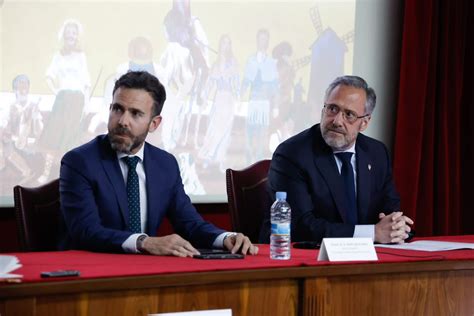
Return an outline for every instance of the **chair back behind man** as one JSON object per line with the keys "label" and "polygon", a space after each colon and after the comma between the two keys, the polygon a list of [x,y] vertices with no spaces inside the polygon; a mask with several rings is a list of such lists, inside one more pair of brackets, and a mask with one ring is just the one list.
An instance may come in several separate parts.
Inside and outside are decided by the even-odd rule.
{"label": "chair back behind man", "polygon": [[15,214],[18,234],[20,243],[21,251],[46,251],[57,250],[61,214],[60,209],[59,178],[38,187],[29,188],[18,185],[14,187],[14,192]]}
{"label": "chair back behind man", "polygon": [[233,231],[240,232],[249,237],[253,243],[258,243],[260,231],[264,216],[265,211],[271,206],[271,199],[267,190],[267,176],[271,160],[261,160],[244,169],[240,170],[226,169],[226,181],[229,210],[231,217],[231,222]]}

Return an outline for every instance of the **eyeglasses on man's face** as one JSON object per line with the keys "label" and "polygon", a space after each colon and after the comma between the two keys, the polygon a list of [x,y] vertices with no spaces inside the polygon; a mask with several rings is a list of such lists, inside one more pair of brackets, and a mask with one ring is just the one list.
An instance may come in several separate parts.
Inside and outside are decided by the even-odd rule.
{"label": "eyeglasses on man's face", "polygon": [[[351,124],[357,121],[358,119],[366,117],[370,115],[371,114],[367,114],[360,116],[358,116],[356,112],[349,110],[345,109],[347,110],[342,110],[342,115],[344,120]],[[334,104],[324,104],[324,113],[330,117],[334,117],[338,115],[341,110],[341,109],[338,105]]]}

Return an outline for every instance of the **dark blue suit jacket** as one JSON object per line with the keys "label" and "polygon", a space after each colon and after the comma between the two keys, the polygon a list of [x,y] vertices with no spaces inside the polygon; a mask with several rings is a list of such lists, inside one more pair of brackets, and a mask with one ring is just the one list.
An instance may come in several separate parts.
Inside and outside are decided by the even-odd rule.
{"label": "dark blue suit jacket", "polygon": [[[129,215],[126,188],[117,157],[116,152],[111,148],[107,135],[102,135],[83,145],[66,153],[61,162],[60,179],[60,203],[65,225],[64,237],[60,246],[61,250],[70,248],[109,252],[123,252],[121,244],[132,234],[129,230]],[[170,154],[145,142],[144,155],[144,167],[146,175],[147,201],[148,205],[146,235],[155,236],[162,219],[167,216],[178,234],[190,242],[196,247],[211,248],[213,242],[218,235],[224,231],[203,220],[194,207],[184,191],[178,165],[175,158]]]}
{"label": "dark blue suit jacket", "polygon": [[[292,212],[292,222],[291,229],[292,241],[319,241],[325,237],[352,237],[354,232],[354,225],[348,223],[345,212],[347,208],[343,180],[340,174],[331,148],[327,145],[322,137],[319,123],[280,144],[273,156],[268,176],[269,186],[273,197],[276,191],[286,191]],[[383,143],[359,133],[356,143],[358,224],[377,224],[379,212],[391,213],[400,209],[400,199],[392,179],[391,165],[388,152]],[[268,242],[270,231],[270,215],[268,210],[265,216],[260,238],[262,242]]]}

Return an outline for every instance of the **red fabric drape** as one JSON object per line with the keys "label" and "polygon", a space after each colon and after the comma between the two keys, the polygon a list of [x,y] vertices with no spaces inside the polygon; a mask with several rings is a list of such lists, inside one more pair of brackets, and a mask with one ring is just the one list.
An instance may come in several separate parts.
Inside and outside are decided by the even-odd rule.
{"label": "red fabric drape", "polygon": [[400,82],[394,153],[394,177],[402,199],[402,209],[415,220],[417,234],[424,236],[435,235],[465,234],[474,232],[474,191],[472,183],[474,176],[472,164],[473,109],[470,94],[473,90],[473,45],[474,37],[472,0],[447,1],[422,0],[405,2],[401,58]]}

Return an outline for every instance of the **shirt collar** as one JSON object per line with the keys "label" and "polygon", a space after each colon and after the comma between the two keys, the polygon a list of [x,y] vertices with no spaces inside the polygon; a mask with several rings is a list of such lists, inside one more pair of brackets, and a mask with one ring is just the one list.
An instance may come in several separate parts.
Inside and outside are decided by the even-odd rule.
{"label": "shirt collar", "polygon": [[117,152],[117,156],[119,160],[123,158],[123,157],[132,156],[136,156],[140,158],[140,162],[141,160],[143,163],[144,151],[145,143],[143,143],[143,144],[139,150],[136,154],[128,154],[120,152]]}
{"label": "shirt collar", "polygon": [[333,149],[333,154],[344,152],[350,152],[355,154],[355,144],[356,146],[355,142],[351,147],[345,150],[338,150],[334,151]]}

